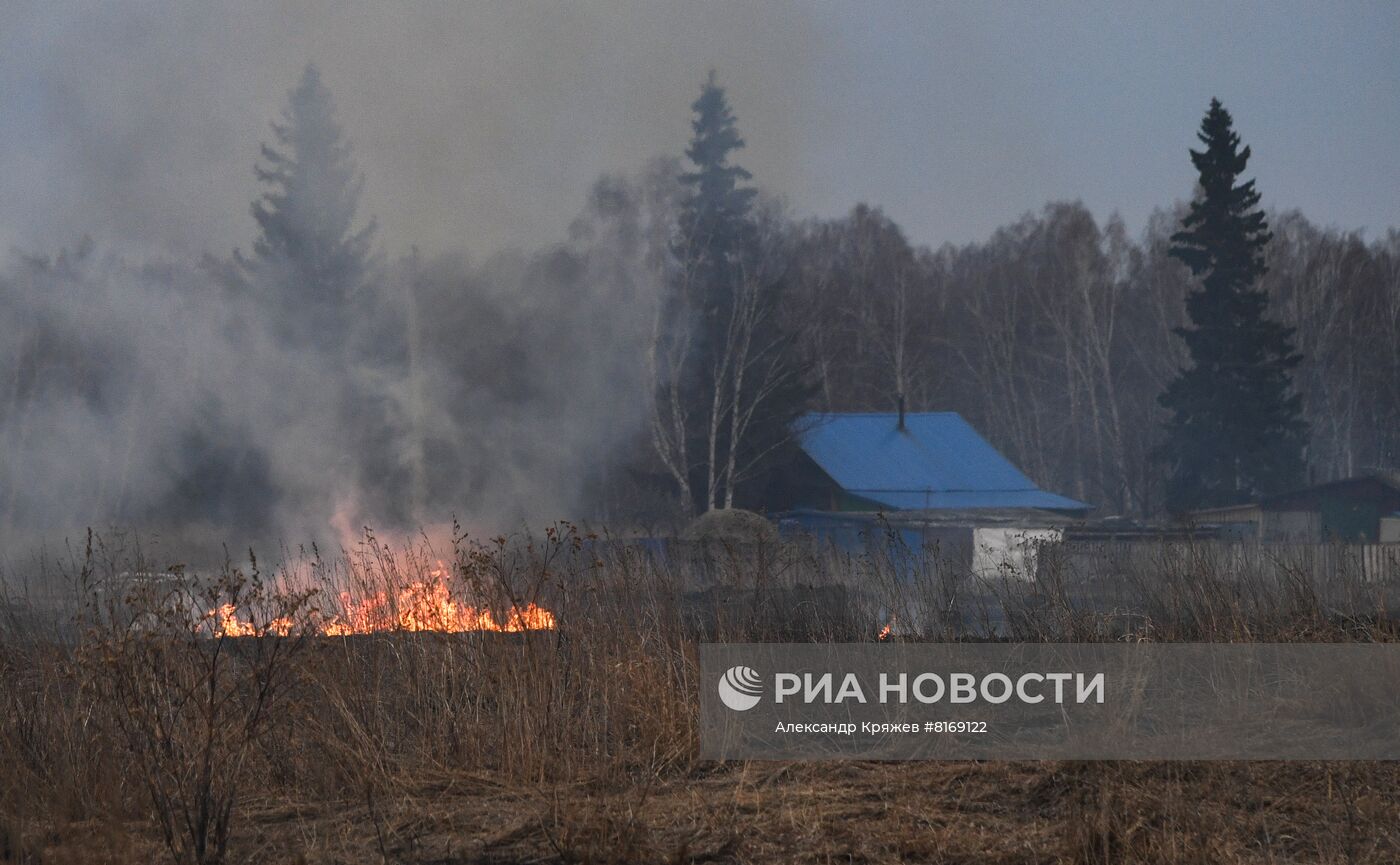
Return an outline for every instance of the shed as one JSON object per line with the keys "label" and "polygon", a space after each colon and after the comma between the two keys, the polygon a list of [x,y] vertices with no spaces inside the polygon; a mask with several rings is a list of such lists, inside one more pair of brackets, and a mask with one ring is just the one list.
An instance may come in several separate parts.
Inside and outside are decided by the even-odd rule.
{"label": "shed", "polygon": [[1192,512],[1189,517],[1195,523],[1235,526],[1267,543],[1314,543],[1332,541],[1363,543],[1388,542],[1395,532],[1389,519],[1400,509],[1400,477],[1391,472],[1374,471],[1263,498],[1254,503]]}

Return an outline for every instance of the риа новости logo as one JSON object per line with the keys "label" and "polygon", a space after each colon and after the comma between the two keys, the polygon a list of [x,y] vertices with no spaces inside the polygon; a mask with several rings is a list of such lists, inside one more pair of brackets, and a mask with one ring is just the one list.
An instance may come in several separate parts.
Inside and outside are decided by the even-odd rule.
{"label": "\u0440\u0438\u0430 \u043d\u043e\u0432\u043e\u0441\u0442\u0438 logo", "polygon": [[729,668],[720,679],[718,686],[718,692],[723,704],[731,710],[746,711],[756,706],[760,699],[761,689],[761,678],[757,671],[750,667],[740,665]]}

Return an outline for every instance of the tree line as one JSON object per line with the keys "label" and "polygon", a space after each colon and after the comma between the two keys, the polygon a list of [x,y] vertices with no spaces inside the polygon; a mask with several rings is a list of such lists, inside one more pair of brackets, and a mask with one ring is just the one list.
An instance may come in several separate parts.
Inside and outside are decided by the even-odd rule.
{"label": "tree line", "polygon": [[810,411],[957,411],[1043,487],[1098,505],[1098,513],[1153,517],[1400,464],[1400,231],[1377,237],[1315,225],[1299,212],[1267,211],[1248,177],[1249,154],[1223,105],[1208,108],[1191,159],[1199,180],[1189,202],[1159,208],[1136,237],[1116,215],[1100,220],[1079,202],[1052,202],[972,244],[917,244],[878,206],[859,202],[839,219],[799,218],[744,168],[741,127],[715,74],[702,83],[685,152],[598,179],[564,239],[540,249],[472,259],[461,252],[385,254],[358,207],[363,181],[325,81],[308,66],[255,162],[251,250],[186,263],[102,255],[90,241],[56,255],[23,255],[0,274],[0,346],[11,370],[0,412],[4,529],[78,512],[83,521],[276,531],[287,518],[406,527],[450,512],[504,520],[574,515],[615,525],[687,518],[720,507],[766,508],[774,473],[793,457],[794,425]]}
{"label": "tree line", "polygon": [[[860,203],[838,220],[788,220],[767,212],[748,218],[764,237],[762,279],[730,279],[729,286],[751,285],[768,297],[777,332],[761,343],[788,359],[766,365],[792,377],[774,414],[790,425],[804,411],[893,411],[902,398],[911,410],[957,410],[1042,485],[1098,505],[1100,513],[1153,516],[1233,503],[1397,463],[1396,421],[1400,419],[1400,233],[1369,241],[1359,233],[1316,227],[1299,212],[1266,213],[1246,170],[1250,156],[1223,105],[1211,101],[1190,158],[1199,175],[1192,201],[1155,211],[1141,237],[1132,238],[1117,215],[1101,223],[1079,202],[1053,202],[978,243],[931,248],[914,244],[881,209]],[[697,142],[703,133],[708,101],[724,101],[712,79],[695,105]],[[711,339],[711,368],[728,369],[732,348],[723,340]],[[751,484],[741,501],[764,503],[762,471],[740,476]],[[746,319],[725,288],[714,293],[731,305],[730,322]],[[690,495],[691,507],[729,505]],[[691,208],[705,196],[697,189],[681,200]],[[765,441],[751,447],[772,455]],[[743,146],[735,132],[729,150]]]}

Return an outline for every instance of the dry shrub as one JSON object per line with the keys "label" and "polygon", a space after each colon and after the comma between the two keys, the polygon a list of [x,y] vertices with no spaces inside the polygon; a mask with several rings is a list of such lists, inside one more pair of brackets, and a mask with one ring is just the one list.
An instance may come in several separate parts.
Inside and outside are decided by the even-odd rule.
{"label": "dry shrub", "polygon": [[[33,628],[33,610],[0,622],[0,756],[11,770],[0,777],[0,811],[12,860],[81,845],[73,838],[106,835],[108,850],[166,849],[180,863],[306,852],[313,859],[457,861],[461,857],[542,858],[558,861],[709,861],[861,857],[936,861],[1157,862],[1310,861],[1383,861],[1398,848],[1376,828],[1398,815],[1381,799],[1389,773],[1365,768],[1331,786],[1318,784],[1319,768],[1245,768],[1193,764],[1069,764],[1030,767],[802,765],[759,769],[697,762],[696,643],[702,640],[873,640],[891,622],[893,639],[1393,640],[1388,586],[1342,567],[1329,573],[1212,546],[1096,551],[1087,561],[1042,554],[1039,573],[980,578],[939,557],[889,549],[858,557],[802,543],[692,542],[660,551],[559,526],[536,536],[473,543],[460,536],[441,554],[424,544],[392,548],[370,535],[342,557],[288,556],[269,576],[228,563],[205,576],[150,564],[139,547],[92,544],[59,569],[87,599],[78,628]],[[439,580],[454,603],[490,611],[498,624],[534,604],[553,612],[557,628],[514,632],[406,631],[327,637],[320,633],[358,604],[382,599],[387,616]],[[1274,784],[1280,777],[1295,791],[1279,826],[1199,804]],[[256,636],[230,637],[216,612],[227,604]],[[1030,839],[1012,843],[1013,824]]]}
{"label": "dry shrub", "polygon": [[[312,593],[274,589],[264,581],[254,558],[250,574],[228,564],[210,580],[173,570],[163,574],[140,573],[119,583],[97,576],[90,544],[79,578],[87,603],[81,622],[83,631],[74,656],[78,690],[89,692],[110,737],[125,747],[134,778],[143,786],[162,838],[175,862],[199,865],[224,861],[240,784],[245,778],[245,764],[279,705],[310,632],[307,603]],[[221,618],[236,610],[247,613],[253,633],[239,640]]]}

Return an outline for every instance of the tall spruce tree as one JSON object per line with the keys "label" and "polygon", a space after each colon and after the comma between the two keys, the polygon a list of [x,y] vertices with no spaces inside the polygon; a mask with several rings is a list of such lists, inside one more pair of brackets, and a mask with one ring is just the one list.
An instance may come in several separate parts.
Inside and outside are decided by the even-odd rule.
{"label": "tall spruce tree", "polygon": [[1250,147],[1241,148],[1230,114],[1213,98],[1197,135],[1204,149],[1191,151],[1191,159],[1199,174],[1199,189],[1180,230],[1173,235],[1170,254],[1184,263],[1200,283],[1186,298],[1191,325],[1175,330],[1187,345],[1191,362],[1158,398],[1161,405],[1172,412],[1158,456],[1170,466],[1166,505],[1173,512],[1239,503],[1302,483],[1307,426],[1301,419],[1301,397],[1292,392],[1291,370],[1302,360],[1292,344],[1293,330],[1267,317],[1268,296],[1258,283],[1265,271],[1264,250],[1271,237],[1253,180],[1237,183],[1250,157]]}
{"label": "tall spruce tree", "polygon": [[725,93],[712,70],[693,106],[693,136],[686,153],[694,169],[680,176],[685,191],[678,218],[678,235],[672,251],[678,266],[667,305],[675,332],[665,337],[672,374],[660,378],[657,400],[669,406],[668,417],[676,420],[658,425],[657,446],[688,500],[686,508],[694,512],[754,503],[741,493],[741,487],[760,488],[769,460],[789,438],[792,423],[804,408],[810,392],[794,361],[794,341],[784,331],[778,314],[783,279],[771,235],[763,235],[753,209],[758,190],[742,185],[752,174],[730,160],[734,151],[745,147]]}
{"label": "tall spruce tree", "polygon": [[402,443],[406,421],[388,384],[400,373],[407,341],[406,324],[382,304],[379,261],[372,251],[375,221],[357,226],[358,202],[364,182],[353,159],[352,147],[336,117],[334,100],[315,65],[307,65],[289,96],[280,121],[271,123],[275,143],[262,145],[255,176],[267,189],[250,208],[259,228],[250,259],[240,259],[252,291],[271,314],[266,316],[275,337],[306,352],[305,362],[322,363],[320,379],[333,400],[333,413],[319,419],[317,432],[338,455],[339,506],[366,501],[375,501],[375,519],[407,524],[411,475]]}
{"label": "tall spruce tree", "polygon": [[269,188],[251,207],[260,232],[253,246],[255,257],[246,263],[255,284],[278,307],[284,337],[326,346],[346,345],[350,300],[368,282],[373,265],[371,247],[375,226],[373,220],[358,230],[354,227],[363,178],[357,174],[350,147],[336,118],[333,100],[314,65],[308,65],[289,96],[282,120],[271,124],[277,145],[261,145],[262,164],[255,167],[258,180]]}
{"label": "tall spruce tree", "polygon": [[685,153],[696,169],[681,176],[689,191],[684,201],[680,219],[684,247],[681,251],[698,294],[705,323],[705,338],[711,346],[718,342],[745,258],[753,253],[754,234],[750,211],[758,191],[738,184],[753,179],[750,171],[729,162],[731,153],[745,146],[723,88],[718,85],[715,71],[711,70],[699,98],[691,105],[695,116],[692,122],[693,138]]}

